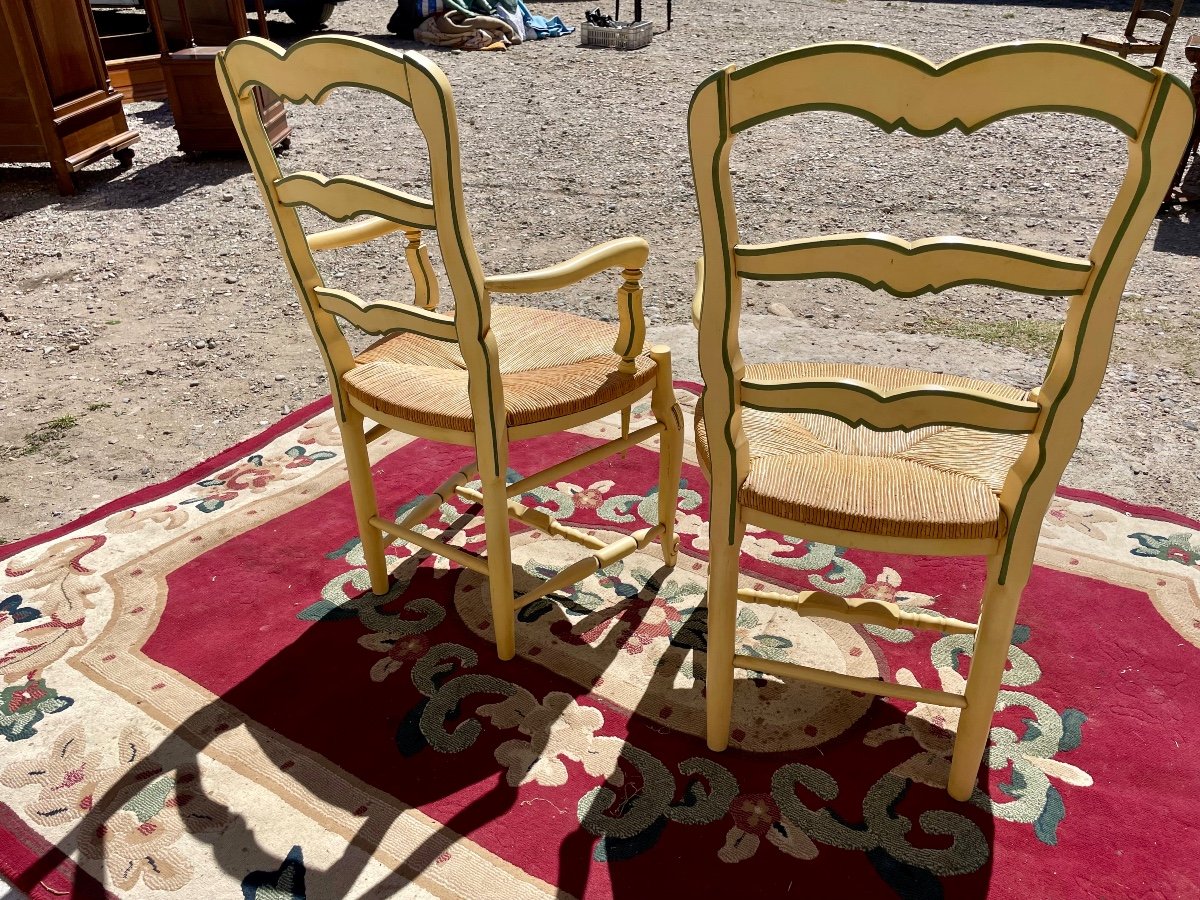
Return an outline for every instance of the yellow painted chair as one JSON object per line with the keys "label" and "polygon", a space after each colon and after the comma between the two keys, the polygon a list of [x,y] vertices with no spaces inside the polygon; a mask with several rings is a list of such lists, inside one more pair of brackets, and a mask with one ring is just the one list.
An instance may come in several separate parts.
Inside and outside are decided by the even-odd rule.
{"label": "yellow painted chair", "polygon": [[[577,581],[658,539],[668,566],[676,559],[675,514],[682,455],[682,416],[673,395],[669,351],[663,346],[643,352],[645,334],[640,279],[649,248],[640,237],[628,237],[603,243],[559,265],[528,273],[484,278],[474,247],[463,202],[454,101],[445,74],[420,54],[395,52],[355,37],[321,36],[300,41],[287,51],[261,38],[238,39],[217,57],[218,76],[228,106],[259,185],[291,278],[328,370],[364,552],[375,594],[389,590],[384,534],[407,541],[488,577],[497,647],[503,660],[515,655],[515,612],[529,602]],[[290,102],[320,102],[337,86],[377,90],[410,107],[428,148],[433,199],[423,199],[353,175],[282,174],[258,115],[252,89],[260,84]],[[660,439],[659,523],[609,544],[518,502],[528,491],[656,436]],[[454,474],[398,522],[379,517],[367,446],[389,429],[475,449],[476,461]],[[312,253],[356,244],[400,230],[407,238],[405,254],[415,282],[415,304],[359,297],[324,284]],[[513,483],[506,484],[510,442],[559,432],[621,410],[624,436]],[[620,328],[564,313],[491,304],[491,293],[530,293],[555,290],[616,266],[623,271],[616,297]],[[514,601],[509,517],[586,547],[589,554]],[[455,493],[484,507],[487,558],[435,540],[413,528]],[[436,231],[453,297],[452,310],[439,313],[437,284],[421,232]],[[353,223],[306,235],[295,208],[308,206],[339,222],[362,217]],[[383,338],[355,357],[336,319]],[[649,395],[656,422],[628,434],[630,406]],[[477,473],[482,492],[466,485]]]}
{"label": "yellow painted chair", "polygon": [[[690,148],[704,243],[693,313],[699,329],[699,362],[706,390],[697,412],[697,449],[711,483],[707,688],[709,747],[720,751],[728,742],[735,667],[808,680],[824,685],[956,708],[961,711],[947,788],[957,800],[971,797],[988,736],[1022,591],[1030,574],[1041,522],[1104,375],[1122,288],[1186,142],[1192,119],[1191,95],[1178,79],[1078,45],[1046,42],[994,46],[934,66],[921,57],[882,45],[847,43],[812,46],[713,74],[696,89],[689,113]],[[759,124],[811,109],[849,112],[884,128],[929,137],[956,127],[968,133],[1005,116],[1052,109],[1107,121],[1128,137],[1128,167],[1121,188],[1087,258],[1065,257],[1001,243],[946,236],[909,241],[885,234],[836,234],[761,244],[740,243],[728,159],[735,136]],[[742,279],[795,280],[840,277],[905,298],[974,282],[1033,294],[1070,297],[1069,312],[1043,384],[1033,390],[909,369],[797,362],[745,366],[738,342]],[[988,557],[987,580],[978,623],[911,612],[875,599],[848,599],[813,591],[790,595],[738,588],[739,549],[747,524],[840,546],[910,554]],[[733,640],[738,598],[846,621],[974,635],[974,649],[964,696],[736,654]]]}

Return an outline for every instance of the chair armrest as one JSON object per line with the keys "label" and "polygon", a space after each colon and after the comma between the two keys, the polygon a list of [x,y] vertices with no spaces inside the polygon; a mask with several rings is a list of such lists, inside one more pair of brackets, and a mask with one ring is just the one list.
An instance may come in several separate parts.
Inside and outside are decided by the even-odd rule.
{"label": "chair armrest", "polygon": [[376,216],[371,215],[360,221],[328,229],[308,235],[309,250],[318,251],[342,248],[362,243],[407,227],[402,224]]}
{"label": "chair armrest", "polygon": [[422,308],[390,300],[379,300],[368,303],[350,292],[320,287],[314,289],[320,308],[349,322],[357,328],[371,334],[382,334],[399,331],[411,331],[436,340],[451,342],[458,341],[454,318]]}
{"label": "chair armrest", "polygon": [[741,383],[741,405],[771,412],[800,412],[830,415],[852,426],[864,425],[878,431],[900,430],[907,431],[933,425],[969,427],[993,432],[1030,433],[1035,429],[1041,410],[1039,403],[1033,400],[1010,400],[973,389],[932,383],[890,391],[880,390],[869,384],[853,379],[817,379],[798,381],[776,381],[743,379]]}
{"label": "chair armrest", "polygon": [[645,240],[635,236],[626,236],[597,245],[559,264],[529,272],[485,277],[485,287],[493,293],[535,293],[555,290],[576,283],[610,268],[619,266],[625,269],[642,269],[648,257],[649,249]]}

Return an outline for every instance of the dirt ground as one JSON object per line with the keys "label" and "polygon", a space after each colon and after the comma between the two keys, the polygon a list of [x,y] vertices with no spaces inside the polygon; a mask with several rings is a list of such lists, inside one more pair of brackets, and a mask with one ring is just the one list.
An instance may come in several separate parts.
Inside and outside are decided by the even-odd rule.
{"label": "dirt ground", "polygon": [[[58,524],[146,484],[164,480],[328,391],[321,362],[301,316],[245,162],[216,158],[191,161],[179,153],[169,110],[161,103],[136,103],[125,108],[142,140],[130,172],[103,163],[82,173],[77,196],[60,198],[45,167],[0,167],[0,541],[11,541]],[[678,2],[673,27],[640,52],[582,49],[576,36],[525,44],[504,53],[433,53],[457,92],[468,210],[485,271],[499,273],[546,265],[607,237],[640,232],[651,243],[647,304],[653,334],[675,344],[680,377],[695,379],[694,340],[686,325],[699,239],[687,153],[685,115],[692,88],[714,69],[813,42],[840,39],[887,41],[939,61],[982,44],[1019,39],[1076,39],[1085,30],[1120,29],[1127,4],[881,2],[877,0],[732,0],[726,4]],[[957,133],[932,140],[884,134],[857,120],[821,114],[768,125],[741,138],[733,159],[740,212],[748,240],[779,239],[822,231],[889,231],[911,238],[946,232],[1013,241],[1052,251],[1078,252],[1094,235],[1124,167],[1125,141],[1109,126],[1053,115],[1008,120],[969,137]],[[1109,374],[1065,483],[1200,516],[1200,354],[1194,336],[1200,323],[1200,210],[1161,217],[1152,228],[1129,282]],[[1041,379],[1062,302],[981,288],[904,301],[835,281],[750,286],[744,335],[751,356],[892,361],[1033,385]],[[408,112],[387,99],[347,90],[320,108],[292,108],[293,146],[283,168],[360,173],[419,191],[426,178]],[[369,296],[405,297],[410,288],[399,240],[322,256],[326,282]],[[409,48],[384,30],[393,2],[349,0],[335,12],[329,29]],[[522,301],[612,318],[615,278],[597,278],[574,290]],[[1165,65],[1189,79],[1182,44],[1200,28],[1200,5],[1188,3]],[[588,5],[575,3],[533,4],[536,11],[579,24]],[[299,36],[282,19],[272,22],[274,38],[288,44]],[[647,17],[662,19],[661,0],[645,0]]]}

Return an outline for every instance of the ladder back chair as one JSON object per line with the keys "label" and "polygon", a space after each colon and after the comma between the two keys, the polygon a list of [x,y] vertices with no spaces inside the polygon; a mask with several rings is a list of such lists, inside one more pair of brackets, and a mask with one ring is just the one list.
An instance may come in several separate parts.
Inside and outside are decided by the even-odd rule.
{"label": "ladder back chair", "polygon": [[[1184,0],[1166,0],[1160,4],[1163,9],[1148,5],[1146,0],[1135,1],[1122,36],[1104,33],[1084,33],[1081,38],[1082,44],[1117,53],[1122,59],[1132,55],[1154,55],[1153,67],[1161,66],[1171,39],[1178,18],[1181,13]],[[1157,37],[1151,37],[1146,29],[1158,31]]]}
{"label": "ladder back chair", "polygon": [[[627,237],[603,243],[561,264],[526,273],[484,278],[468,226],[462,193],[455,107],[448,82],[442,71],[418,53],[396,53],[364,40],[339,36],[319,36],[300,41],[287,50],[254,36],[235,41],[217,57],[224,97],[251,163],[296,291],[328,371],[362,544],[375,594],[389,591],[384,534],[454,561],[488,578],[498,654],[505,660],[514,656],[516,611],[659,539],[668,566],[676,559],[675,512],[682,457],[682,416],[673,393],[668,348],[643,349],[645,334],[640,279],[649,248],[640,237]],[[410,107],[428,148],[432,201],[354,175],[282,174],[255,106],[254,87],[265,87],[291,103],[321,103],[334,88],[347,85],[379,91]],[[660,440],[659,523],[608,544],[519,501],[528,491],[657,436]],[[476,460],[451,476],[398,521],[379,516],[367,444],[390,430],[475,448]],[[313,252],[361,243],[396,231],[405,232],[405,256],[415,283],[415,303],[362,298],[323,283]],[[510,442],[558,432],[621,411],[623,436],[510,484],[506,482]],[[620,328],[564,313],[490,304],[490,294],[552,291],[614,267],[624,276],[616,292]],[[514,601],[508,518],[584,546],[589,554]],[[487,552],[484,558],[434,539],[414,528],[454,494],[483,506]],[[438,285],[421,232],[436,231],[453,300],[451,310],[438,312]],[[338,319],[382,339],[355,357],[340,330]],[[307,205],[342,225],[307,235],[296,210]],[[631,404],[649,395],[655,422],[629,433]],[[477,474],[482,491],[468,484]]]}
{"label": "ladder back chair", "polygon": [[[971,796],[988,735],[1022,591],[1029,577],[1042,518],[1079,437],[1083,418],[1103,379],[1121,291],[1191,128],[1191,97],[1178,79],[1075,44],[1050,42],[991,46],[936,66],[909,52],[870,43],[837,43],[806,47],[711,75],[694,92],[689,114],[690,149],[704,244],[692,314],[699,330],[699,362],[705,388],[697,413],[697,451],[711,484],[707,697],[709,747],[721,751],[729,739],[734,667],[962,710],[947,788],[957,800]],[[1003,117],[1051,109],[1110,122],[1128,138],[1128,172],[1087,258],[1072,258],[995,242],[947,236],[908,240],[881,233],[839,234],[757,244],[740,242],[728,159],[735,136],[761,123],[808,110],[835,110],[859,116],[885,130],[932,137],[956,127],[967,134]],[[929,372],[854,364],[780,363],[745,365],[738,342],[742,279],[797,280],[837,277],[906,298],[972,282],[1070,299],[1066,321],[1043,384],[1032,390]],[[790,595],[738,588],[739,550],[747,524],[838,546],[923,555],[988,557],[987,579],[978,623],[903,610],[891,603],[811,591]],[[846,621],[974,635],[974,649],[964,696],[735,654],[734,631],[738,598]]]}

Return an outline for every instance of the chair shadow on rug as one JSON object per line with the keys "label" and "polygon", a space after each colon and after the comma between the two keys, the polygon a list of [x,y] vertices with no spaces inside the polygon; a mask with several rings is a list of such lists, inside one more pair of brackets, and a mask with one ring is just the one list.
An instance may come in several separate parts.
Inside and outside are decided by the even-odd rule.
{"label": "chair shadow on rug", "polygon": [[[92,842],[102,855],[117,852],[96,835],[154,777],[169,773],[194,796],[188,807],[200,814],[180,817],[194,838],[211,846],[216,864],[253,897],[249,885],[276,886],[269,878],[285,873],[296,861],[264,846],[242,814],[253,804],[213,796],[205,785],[202,764],[212,740],[231,729],[213,730],[214,720],[242,726],[278,772],[285,772],[295,795],[311,794],[324,804],[362,818],[332,865],[317,869],[310,858],[303,876],[308,897],[388,897],[437,864],[460,838],[504,817],[521,800],[530,801],[507,777],[506,767],[486,751],[465,762],[463,753],[439,768],[439,779],[368,785],[377,793],[388,791],[409,807],[423,807],[490,780],[491,786],[436,827],[392,869],[394,873],[365,888],[352,888],[396,818],[395,804],[371,803],[364,813],[345,786],[359,777],[325,761],[319,752],[310,752],[321,768],[293,764],[299,755],[294,741],[257,721],[253,711],[294,689],[296,675],[319,658],[330,671],[349,670],[329,657],[319,628],[311,628],[234,687],[197,710],[95,801],[73,832],[57,841],[63,847]],[[589,645],[574,658],[585,667],[568,679],[555,679],[556,692],[564,694],[558,708],[589,696],[590,684],[612,668],[628,638],[675,575],[663,566],[650,576],[635,595],[627,595],[572,622],[561,608],[572,599],[559,594],[542,605],[543,627],[581,636],[614,619],[624,624],[610,629],[599,645]],[[623,755],[636,748],[630,742],[647,729],[658,730],[659,710],[674,703],[684,691],[672,685],[696,646],[675,642],[653,670],[631,717]],[[522,690],[509,691],[500,676],[512,677],[514,665],[533,665],[522,657],[505,667],[494,660],[482,638],[470,646],[434,653],[446,643],[431,648],[430,678],[444,685],[456,671],[443,665],[465,649],[476,653],[482,665],[472,676],[487,680],[476,687],[488,700],[513,701]],[[591,879],[597,831],[580,824],[557,847],[558,865],[553,881],[561,897],[584,896]],[[930,887],[937,879],[926,870],[910,865],[868,840],[864,846],[843,848],[863,851],[885,882],[895,887]],[[614,897],[633,898],[646,896],[645,869],[610,853],[606,874]],[[407,605],[433,575],[422,552],[404,560],[394,574],[394,602]],[[431,719],[451,737],[473,720],[482,704],[477,696],[461,706],[451,705]],[[817,803],[806,831],[815,835],[840,828],[862,835],[872,829],[846,820]],[[971,875],[987,884],[993,833],[987,817],[973,841],[986,852],[986,860]],[[720,841],[698,841],[692,867],[720,867],[728,863],[717,859]],[[698,605],[680,628],[680,634],[703,635],[706,608]],[[884,727],[902,726],[905,716],[894,707],[876,703],[873,707]],[[455,591],[465,582],[482,592],[487,580],[461,569],[440,577],[457,579]],[[550,728],[529,731],[531,758],[541,758]],[[80,877],[72,895],[83,898],[104,896],[94,881]],[[314,710],[336,701],[343,686],[334,679],[328,696],[306,698]],[[682,736],[694,757],[709,757],[701,736]],[[952,842],[934,832],[921,840],[944,847]],[[19,886],[30,888],[46,873],[34,871]],[[112,859],[101,859],[101,867],[114,882]],[[396,750],[404,722],[397,728],[397,743],[367,751]],[[749,680],[739,682],[735,691],[755,692]],[[402,752],[394,756],[398,773],[406,767]],[[530,572],[515,570],[517,580],[534,580]],[[465,516],[446,533],[465,527],[470,516]],[[595,814],[602,821],[610,811],[596,805]],[[898,796],[886,813],[894,822]],[[341,740],[354,743],[357,735],[341,733]],[[801,865],[800,861],[786,858],[783,865]],[[628,802],[634,807],[643,801],[635,797]]]}

